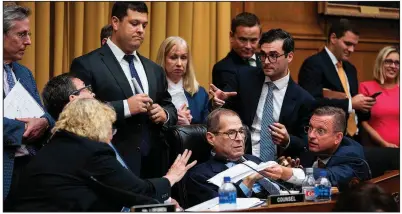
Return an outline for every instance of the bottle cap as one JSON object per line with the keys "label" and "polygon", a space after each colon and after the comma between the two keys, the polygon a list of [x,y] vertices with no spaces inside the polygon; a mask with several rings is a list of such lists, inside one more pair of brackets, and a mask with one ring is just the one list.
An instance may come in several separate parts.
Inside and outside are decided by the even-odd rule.
{"label": "bottle cap", "polygon": [[306,173],[311,174],[309,173],[313,173],[313,168],[306,168]]}
{"label": "bottle cap", "polygon": [[326,177],[327,175],[327,171],[325,170],[321,170],[320,173],[320,177]]}
{"label": "bottle cap", "polygon": [[227,182],[231,182],[231,178],[229,176],[225,176],[224,179],[225,184]]}

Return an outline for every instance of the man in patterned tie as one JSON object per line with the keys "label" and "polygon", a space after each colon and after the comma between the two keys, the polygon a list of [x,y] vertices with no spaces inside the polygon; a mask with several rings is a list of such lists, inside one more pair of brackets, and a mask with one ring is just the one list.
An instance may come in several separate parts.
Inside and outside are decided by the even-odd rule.
{"label": "man in patterned tie", "polygon": [[[211,183],[208,183],[207,180],[229,168],[248,160],[257,164],[261,163],[261,159],[252,155],[244,154],[247,131],[237,113],[231,110],[223,108],[219,108],[210,113],[207,119],[207,131],[206,136],[207,140],[213,147],[210,160],[197,166],[190,171],[186,183],[186,188],[188,193],[189,205],[192,206],[218,196],[218,191],[219,187]],[[257,173],[256,172],[235,184],[238,197],[254,197],[265,198],[270,194],[279,194],[279,187],[270,181],[263,178],[263,176]],[[265,175],[265,170],[260,172]]]}
{"label": "man in patterned tie", "polygon": [[359,39],[359,34],[354,26],[346,19],[340,19],[333,24],[330,29],[328,34],[326,47],[321,51],[306,59],[303,63],[300,69],[298,79],[298,83],[314,97],[315,97],[319,106],[325,106],[329,105],[341,108],[347,113],[347,135],[359,142],[358,128],[357,126],[359,117],[367,117],[366,112],[370,111],[371,107],[375,104],[375,99],[358,93],[358,86],[357,71],[354,65],[349,62],[350,56],[354,51]]}
{"label": "man in patterned tie", "polygon": [[265,161],[274,160],[282,155],[291,156],[297,156],[303,149],[307,145],[306,134],[303,129],[308,123],[314,104],[314,99],[310,94],[295,83],[290,76],[289,65],[293,59],[294,55],[294,41],[291,35],[287,32],[281,29],[271,29],[270,31],[263,33],[259,42],[260,48],[260,56],[263,68],[262,72],[255,74],[248,72],[239,72],[237,95],[229,102],[225,102],[228,92],[223,92],[217,88],[213,91],[214,97],[213,101],[215,106],[222,106],[236,111],[242,120],[251,129],[251,140],[245,144],[248,146],[247,153],[251,153]]}
{"label": "man in patterned tie", "polygon": [[[31,158],[46,140],[47,133],[54,125],[54,121],[50,115],[46,113],[39,118],[20,118],[12,119],[3,117],[3,141],[3,201],[7,198],[8,193],[13,191],[17,184],[20,173]],[[42,106],[35,81],[30,70],[26,67],[16,62],[22,59],[26,48],[31,44],[30,35],[29,19],[30,9],[12,4],[4,6],[3,13],[3,69],[3,97],[6,97],[18,81],[24,87],[40,106]]]}

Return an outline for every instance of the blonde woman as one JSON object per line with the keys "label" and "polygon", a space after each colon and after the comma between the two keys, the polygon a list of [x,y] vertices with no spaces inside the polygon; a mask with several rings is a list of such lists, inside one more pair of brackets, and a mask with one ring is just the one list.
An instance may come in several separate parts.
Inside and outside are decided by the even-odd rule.
{"label": "blonde woman", "polygon": [[199,124],[204,123],[209,113],[208,106],[208,95],[205,89],[199,85],[196,79],[189,46],[185,40],[179,37],[169,37],[163,41],[159,49],[156,62],[158,64],[165,70],[168,82],[168,90],[172,98],[172,101],[178,112],[178,125]]}
{"label": "blonde woman", "polygon": [[400,67],[399,52],[398,48],[391,46],[387,46],[380,51],[376,59],[373,74],[374,80],[360,83],[359,92],[367,96],[372,96],[378,92],[382,92],[376,97],[377,103],[371,108],[370,117],[367,121],[362,122],[363,127],[374,142],[383,147],[389,147],[398,148],[400,144],[400,136],[399,132],[400,128],[400,122],[399,117],[400,113],[399,94],[399,72]]}
{"label": "blonde woman", "polygon": [[[116,119],[116,113],[111,107],[94,99],[81,98],[73,101],[66,105],[52,131],[53,135],[47,144],[27,166],[19,182],[19,188],[15,193],[10,195],[10,201],[7,206],[6,210],[17,211],[42,212],[69,211],[120,211],[123,206],[129,207],[135,204],[149,203],[151,201],[131,196],[135,194],[153,198],[161,202],[169,198],[171,186],[182,178],[188,169],[196,163],[186,164],[191,155],[187,150],[179,156],[165,177],[146,180],[141,179],[120,164],[116,159],[116,155],[113,149],[107,145],[111,142],[112,134],[112,124]],[[112,190],[112,188],[127,192],[123,195],[120,191]],[[105,185],[110,187],[104,189]]]}

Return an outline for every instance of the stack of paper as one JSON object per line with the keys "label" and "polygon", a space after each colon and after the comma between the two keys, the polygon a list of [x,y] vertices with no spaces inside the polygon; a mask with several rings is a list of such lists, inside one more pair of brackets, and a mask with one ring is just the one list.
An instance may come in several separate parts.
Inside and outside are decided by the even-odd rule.
{"label": "stack of paper", "polygon": [[256,172],[249,167],[251,167],[257,171],[260,171],[277,164],[275,161],[262,162],[259,164],[257,164],[251,161],[247,161],[242,164],[238,164],[220,173],[208,180],[207,181],[219,187],[223,184],[223,179],[226,175],[230,177],[232,182],[235,183],[252,174]]}
{"label": "stack of paper", "polygon": [[[220,211],[219,208],[219,199],[220,198],[216,197],[212,199],[204,202],[200,204],[194,206],[190,208],[189,208],[185,210],[191,212],[210,211]],[[257,198],[237,198],[237,210],[241,209],[245,209],[258,206],[264,203],[265,202]]]}

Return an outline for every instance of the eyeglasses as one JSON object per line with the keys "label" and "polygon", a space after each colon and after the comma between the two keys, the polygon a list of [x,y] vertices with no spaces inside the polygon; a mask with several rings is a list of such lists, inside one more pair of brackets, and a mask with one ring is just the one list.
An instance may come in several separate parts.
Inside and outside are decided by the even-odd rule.
{"label": "eyeglasses", "polygon": [[241,128],[241,129],[237,131],[235,130],[230,130],[226,132],[212,132],[215,134],[225,134],[232,140],[236,140],[236,139],[239,133],[242,139],[246,139],[246,137],[247,129],[245,128]]}
{"label": "eyeglasses", "polygon": [[19,38],[23,40],[27,38],[28,38],[28,35],[30,37],[32,35],[31,32],[26,31],[22,32],[18,32],[14,34],[19,37]]}
{"label": "eyeglasses", "polygon": [[81,92],[81,91],[85,90],[89,90],[87,91],[92,92],[92,88],[91,85],[88,85],[84,87],[76,90],[71,93],[70,96],[73,95],[78,96]]}
{"label": "eyeglasses", "polygon": [[316,129],[310,126],[305,126],[304,129],[305,132],[309,134],[310,133],[314,131],[314,129],[316,133],[320,136],[322,136],[326,134],[327,132],[328,131],[322,128],[316,128]]}
{"label": "eyeglasses", "polygon": [[267,57],[270,63],[274,63],[277,62],[277,59],[282,56],[286,55],[285,53],[280,55],[275,54],[271,54],[267,55],[265,52],[261,51],[260,54],[260,56],[261,62],[265,62],[265,61]]}
{"label": "eyeglasses", "polygon": [[400,62],[398,60],[394,61],[390,59],[385,59],[384,61],[384,65],[389,66],[391,66],[392,64],[396,65],[394,66],[399,68],[400,66]]}

